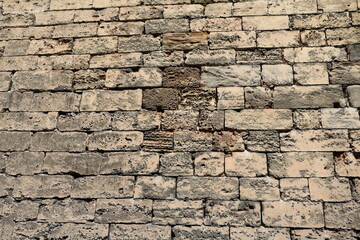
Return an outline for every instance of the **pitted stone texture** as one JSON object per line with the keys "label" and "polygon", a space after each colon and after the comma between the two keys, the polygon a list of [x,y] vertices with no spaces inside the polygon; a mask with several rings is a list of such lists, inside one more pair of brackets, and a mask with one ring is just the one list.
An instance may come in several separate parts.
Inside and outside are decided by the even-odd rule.
{"label": "pitted stone texture", "polygon": [[191,154],[187,153],[166,153],[161,156],[160,161],[160,173],[166,176],[181,176],[192,175],[193,173],[193,162]]}
{"label": "pitted stone texture", "polygon": [[170,239],[171,233],[171,227],[169,226],[148,225],[140,224],[133,224],[129,225],[123,224],[111,224],[109,237],[113,239],[132,239],[155,240],[163,240]]}
{"label": "pitted stone texture", "polygon": [[279,182],[278,180],[268,177],[261,177],[256,178],[241,178],[240,181],[240,199],[245,200],[257,200],[255,201],[263,200],[265,201],[278,200],[280,199]]}
{"label": "pitted stone texture", "polygon": [[173,199],[175,196],[176,179],[174,178],[168,177],[154,176],[156,177],[148,176],[137,177],[135,188],[134,191],[134,197],[136,198],[159,199]]}
{"label": "pitted stone texture", "polygon": [[241,152],[234,152],[229,156],[225,156],[225,171],[228,176],[232,176],[253,177],[262,176],[267,174],[266,155],[263,153]]}
{"label": "pitted stone texture", "polygon": [[310,195],[308,183],[308,179],[304,178],[283,178],[281,179],[280,180],[280,189],[281,199],[288,201],[294,200],[295,201],[306,201],[310,199]]}
{"label": "pitted stone texture", "polygon": [[90,135],[88,141],[88,148],[91,150],[105,150],[109,151],[122,150],[139,150],[143,141],[143,133],[138,131],[106,131],[104,132],[97,132]]}
{"label": "pitted stone texture", "polygon": [[112,122],[112,129],[115,130],[148,130],[159,129],[160,125],[161,119],[160,113],[153,111],[118,111],[113,115]]}
{"label": "pitted stone texture", "polygon": [[357,202],[347,202],[345,203],[325,203],[324,206],[326,227],[330,228],[351,229],[359,230],[360,228],[360,224],[358,220],[359,218],[359,210],[360,212],[359,203]]}
{"label": "pitted stone texture", "polygon": [[169,67],[163,70],[163,86],[168,87],[199,87],[200,85],[200,72],[198,68],[182,67]]}
{"label": "pitted stone texture", "polygon": [[196,155],[194,161],[195,171],[195,175],[200,176],[218,176],[224,173],[224,154],[219,152],[207,152],[209,153],[204,153]]}
{"label": "pitted stone texture", "polygon": [[347,178],[337,178],[332,177],[328,178],[309,178],[309,185],[311,200],[319,201],[329,201],[333,202],[342,201],[348,201],[352,199],[349,181]]}
{"label": "pitted stone texture", "polygon": [[192,227],[184,226],[175,226],[173,229],[174,236],[173,240],[182,240],[201,239],[205,239],[224,240],[228,240],[230,239],[228,233],[229,230],[228,227],[219,227],[197,226],[190,226]]}
{"label": "pitted stone texture", "polygon": [[340,176],[353,177],[359,177],[360,173],[360,164],[359,157],[356,153],[346,152],[339,155],[335,155],[335,169],[336,173]]}
{"label": "pitted stone texture", "polygon": [[283,240],[287,240],[291,239],[289,230],[285,228],[268,228],[260,227],[256,228],[248,227],[237,227],[235,228],[231,228],[230,231],[230,235],[231,239],[267,239],[276,240],[274,239]]}
{"label": "pitted stone texture", "polygon": [[162,85],[162,78],[161,71],[157,68],[140,68],[138,72],[134,72],[129,69],[123,69],[125,70],[117,69],[111,69],[107,71],[106,76],[105,86],[111,88],[120,88],[143,87],[158,87]]}
{"label": "pitted stone texture", "polygon": [[10,154],[6,161],[6,170],[5,172],[10,175],[32,175],[41,173],[43,165],[45,154],[41,152],[14,152]]}

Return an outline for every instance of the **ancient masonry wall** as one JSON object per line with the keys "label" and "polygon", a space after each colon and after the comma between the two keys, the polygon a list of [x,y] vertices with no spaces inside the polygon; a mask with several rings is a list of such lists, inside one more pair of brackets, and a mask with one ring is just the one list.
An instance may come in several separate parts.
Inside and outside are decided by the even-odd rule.
{"label": "ancient masonry wall", "polygon": [[61,240],[300,240],[310,239],[353,240],[360,238],[360,43],[360,2],[355,0],[17,0],[0,0],[0,240],[46,239]]}

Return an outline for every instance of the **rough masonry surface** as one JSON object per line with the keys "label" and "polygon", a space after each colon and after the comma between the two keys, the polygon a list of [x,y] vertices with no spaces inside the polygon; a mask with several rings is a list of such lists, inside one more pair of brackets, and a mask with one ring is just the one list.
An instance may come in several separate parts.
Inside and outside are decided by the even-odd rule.
{"label": "rough masonry surface", "polygon": [[273,240],[360,240],[360,0],[0,0],[0,240]]}

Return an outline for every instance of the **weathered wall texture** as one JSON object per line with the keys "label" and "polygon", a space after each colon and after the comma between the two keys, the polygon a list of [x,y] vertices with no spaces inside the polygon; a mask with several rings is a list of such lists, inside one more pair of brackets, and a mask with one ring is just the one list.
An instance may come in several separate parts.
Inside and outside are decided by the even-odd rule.
{"label": "weathered wall texture", "polygon": [[54,0],[0,0],[0,235],[1,240],[46,239],[97,240],[101,239],[122,240],[252,240],[296,240],[309,239],[354,240],[359,237],[360,223],[360,68],[360,17],[358,0]]}

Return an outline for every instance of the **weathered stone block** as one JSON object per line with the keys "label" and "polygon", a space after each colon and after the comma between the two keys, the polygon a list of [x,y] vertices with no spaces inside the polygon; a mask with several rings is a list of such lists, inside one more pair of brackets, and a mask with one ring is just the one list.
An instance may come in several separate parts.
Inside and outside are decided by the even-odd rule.
{"label": "weathered stone block", "polygon": [[331,231],[332,230],[314,229],[295,229],[297,230],[292,230],[292,235],[294,239],[294,240],[309,239],[313,238],[314,239],[322,239],[328,238],[336,240],[350,240],[355,239],[357,238],[357,234],[353,231],[341,231],[337,230]]}
{"label": "weathered stone block", "polygon": [[325,46],[326,44],[326,38],[325,31],[317,30],[305,30],[300,33],[301,35],[301,41],[304,45],[305,46]]}
{"label": "weathered stone block", "polygon": [[359,177],[360,173],[360,164],[359,157],[355,154],[350,152],[346,152],[341,154],[335,155],[334,161],[335,159],[335,169],[336,173],[340,176],[353,177]]}
{"label": "weathered stone block", "polygon": [[91,58],[90,63],[90,68],[115,68],[134,67],[141,66],[142,64],[142,54],[140,53],[120,53],[122,54],[115,53],[111,53],[113,54],[101,55],[96,55]]}
{"label": "weathered stone block", "polygon": [[111,239],[129,239],[158,240],[163,240],[170,239],[171,237],[171,227],[169,226],[146,225],[142,224],[133,224],[129,225],[121,224],[111,224],[109,235]]}
{"label": "weathered stone block", "polygon": [[222,130],[224,127],[224,111],[214,111],[200,110],[199,117],[199,126],[200,130]]}
{"label": "weathered stone block", "polygon": [[290,236],[289,230],[285,228],[268,228],[260,227],[256,228],[248,227],[238,227],[234,228],[230,228],[230,235],[231,239],[270,239],[287,240],[291,239]]}
{"label": "weathered stone block", "polygon": [[199,49],[203,49],[207,47],[207,34],[202,32],[194,32],[196,33],[190,32],[192,33],[169,33],[163,34],[162,41],[162,45],[164,50],[184,50]]}
{"label": "weathered stone block", "polygon": [[119,12],[119,8],[103,8],[105,9],[101,9],[81,10],[75,10],[74,22],[93,22],[112,21],[116,21],[120,18],[118,16]]}
{"label": "weathered stone block", "polygon": [[245,64],[254,63],[283,63],[282,57],[282,53],[281,49],[256,49],[252,50],[245,50],[237,51],[236,54],[236,63],[247,63]]}
{"label": "weathered stone block", "polygon": [[20,201],[16,201],[10,198],[2,198],[0,201],[0,216],[4,219],[12,219],[16,221],[30,221],[37,218],[40,203],[35,201],[26,200]]}
{"label": "weathered stone block", "polygon": [[233,177],[196,177],[188,178],[182,177],[177,179],[177,198],[182,199],[186,198],[193,199],[201,199],[205,198],[212,199],[224,199],[224,200],[228,199],[237,198],[239,195],[238,183],[238,179]]}
{"label": "weathered stone block", "polygon": [[269,173],[273,176],[278,178],[289,177],[329,177],[334,175],[333,158],[332,153],[310,152],[291,152],[287,153],[272,153],[268,154]]}
{"label": "weathered stone block", "polygon": [[326,109],[321,109],[321,120],[323,128],[329,129],[344,128],[351,129],[355,129],[360,128],[359,111],[355,108],[324,108]]}
{"label": "weathered stone block", "polygon": [[250,16],[248,17],[243,17],[243,29],[246,30],[275,30],[288,29],[289,27],[289,17],[287,16]]}
{"label": "weathered stone block", "polygon": [[310,195],[308,183],[308,179],[304,178],[284,178],[280,179],[280,185],[281,199],[287,201],[292,201],[290,200],[299,201],[305,201],[310,200]]}
{"label": "weathered stone block", "polygon": [[286,61],[293,62],[330,62],[335,60],[340,61],[347,61],[347,56],[346,52],[344,48],[337,48],[329,46],[330,47],[317,47],[311,48],[313,47],[293,48],[285,48],[284,51],[284,58]]}
{"label": "weathered stone block", "polygon": [[235,62],[235,50],[193,50],[186,54],[186,58],[185,63],[189,65],[219,65],[234,64]]}
{"label": "weathered stone block", "polygon": [[151,35],[138,35],[134,36],[124,37],[119,37],[118,40],[118,51],[121,52],[141,52],[156,51],[160,50],[160,39],[155,37]]}
{"label": "weathered stone block", "polygon": [[325,12],[340,12],[348,10],[349,11],[356,10],[357,7],[356,2],[357,1],[351,0],[339,0],[341,1],[330,0],[324,1],[326,0],[319,0],[318,3],[318,8],[324,11]]}
{"label": "weathered stone block", "polygon": [[145,89],[143,93],[143,108],[151,110],[157,110],[170,109],[172,110],[177,109],[180,101],[180,95],[179,90],[172,88],[155,88],[153,89]]}
{"label": "weathered stone block", "polygon": [[[270,88],[266,87],[245,87],[245,108],[263,108],[267,109],[273,107],[273,92]],[[265,83],[263,84],[267,84],[267,82]],[[271,84],[270,82],[270,86],[272,86]]]}
{"label": "weathered stone block", "polygon": [[211,151],[212,147],[213,135],[210,133],[205,132],[185,131],[178,131],[174,132],[174,150],[179,151]]}
{"label": "weathered stone block", "polygon": [[161,156],[160,161],[160,173],[165,176],[180,176],[193,175],[193,161],[190,153],[166,153]]}
{"label": "weathered stone block", "polygon": [[228,176],[232,176],[253,177],[262,176],[267,174],[267,164],[266,155],[263,153],[254,153],[245,151],[247,152],[234,152],[230,155],[225,157],[225,171]]}
{"label": "weathered stone block", "polygon": [[[146,199],[98,199],[96,205],[95,218],[95,222],[102,223],[146,223],[151,221],[152,213],[152,200]],[[131,224],[126,226],[132,226]]]}
{"label": "weathered stone block", "polygon": [[211,200],[207,202],[205,208],[205,219],[204,221],[206,225],[219,225],[242,226],[259,226],[261,222],[260,202],[242,201],[237,200],[233,201],[227,201]]}
{"label": "weathered stone block", "polygon": [[181,98],[181,101],[179,105],[179,109],[182,110],[215,110],[216,108],[216,89],[214,88],[186,88],[181,90],[180,94]]}
{"label": "weathered stone block", "polygon": [[276,65],[263,65],[262,68],[262,81],[265,85],[269,86],[288,85],[292,85],[293,83],[293,71],[292,66],[285,64],[280,64]]}
{"label": "weathered stone block", "polygon": [[165,110],[163,114],[162,113],[161,126],[162,130],[178,130],[182,129],[189,130],[195,130],[197,129],[199,112],[195,111],[187,110]]}
{"label": "weathered stone block", "polygon": [[105,86],[109,88],[120,88],[143,87],[160,87],[162,84],[162,74],[160,69],[156,68],[141,68],[137,71],[133,71],[130,69],[109,69],[106,74]]}
{"label": "weathered stone block", "polygon": [[118,111],[113,115],[112,120],[112,129],[115,130],[148,130],[159,129],[160,127],[161,117],[161,113],[153,111]]}
{"label": "weathered stone block", "polygon": [[114,52],[117,50],[117,46],[118,42],[117,37],[101,37],[97,38],[87,38],[75,39],[73,50],[73,53],[78,54],[101,54]]}
{"label": "weathered stone block", "polygon": [[250,2],[246,1],[238,2],[234,3],[233,8],[233,16],[239,16],[258,15],[264,15],[268,13],[268,2],[266,1],[255,0],[257,1],[252,1]]}
{"label": "weathered stone block", "polygon": [[111,115],[108,113],[83,112],[82,112],[76,114],[72,113],[64,115],[65,114],[59,115],[57,123],[57,128],[61,131],[100,131],[110,129],[111,121]]}
{"label": "weathered stone block", "polygon": [[37,132],[32,137],[30,149],[33,151],[62,151],[77,152],[81,152],[85,150],[85,146],[87,141],[87,133],[79,133],[73,132],[69,133],[55,132]]}
{"label": "weathered stone block", "polygon": [[214,133],[213,146],[213,151],[222,151],[226,152],[239,151],[244,151],[244,144],[241,133],[228,131],[224,131],[220,132],[216,132]]}
{"label": "weathered stone block", "polygon": [[240,31],[242,30],[241,25],[241,18],[197,18],[199,19],[194,19],[190,21],[190,30],[193,32],[201,32],[226,31]]}
{"label": "weathered stone block", "polygon": [[99,27],[98,28],[98,33],[96,33],[100,36],[113,35],[121,36],[134,35],[144,34],[144,23],[139,21],[137,22],[106,22],[100,23]]}
{"label": "weathered stone block", "polygon": [[16,56],[12,57],[2,57],[0,58],[0,62],[1,70],[4,71],[12,71],[17,70],[21,71],[34,70],[37,68],[38,64],[38,57],[36,56]]}
{"label": "weathered stone block", "polygon": [[148,131],[144,133],[143,150],[148,151],[169,151],[173,149],[173,132],[157,131]]}
{"label": "weathered stone block", "polygon": [[258,177],[256,178],[241,178],[240,181],[240,199],[245,200],[263,200],[267,201],[274,200],[280,200],[279,181],[273,178],[267,177]]}
{"label": "weathered stone block", "polygon": [[202,153],[195,155],[194,163],[195,171],[195,175],[200,176],[218,176],[224,173],[224,153],[218,152],[205,152],[207,153]]}
{"label": "weathered stone block", "polygon": [[167,33],[174,32],[188,32],[189,30],[189,20],[185,19],[154,19],[152,20],[147,20],[145,23],[145,32],[149,34]]}
{"label": "weathered stone block", "polygon": [[105,131],[101,132],[93,133],[89,136],[88,145],[89,150],[104,150],[108,151],[123,150],[139,150],[143,141],[143,133],[136,131]]}
{"label": "weathered stone block", "polygon": [[210,17],[227,17],[231,16],[232,12],[232,3],[213,3],[211,4],[207,4],[205,7],[205,16]]}
{"label": "weathered stone block", "polygon": [[124,7],[120,8],[120,12],[119,19],[122,20],[142,20],[149,19],[162,18],[163,16],[163,10],[164,10],[162,6],[134,6],[132,7]]}
{"label": "weathered stone block", "polygon": [[95,69],[91,70],[80,70],[75,72],[73,81],[74,85],[73,87],[77,90],[78,89],[93,89],[102,88],[105,86],[106,72],[102,70],[98,69]]}
{"label": "weathered stone block", "polygon": [[319,110],[299,109],[295,111],[293,115],[295,127],[299,129],[317,129],[321,128],[321,115]]}
{"label": "weathered stone block", "polygon": [[0,115],[0,130],[52,130],[56,128],[56,123],[58,115],[56,112],[45,113],[29,112],[2,112]]}
{"label": "weathered stone block", "polygon": [[199,87],[200,85],[200,71],[198,68],[184,67],[169,67],[164,69],[163,74],[163,86],[166,87]]}
{"label": "weathered stone block", "polygon": [[212,49],[236,49],[247,48],[256,47],[256,35],[255,31],[234,31],[230,32],[210,32],[209,37],[209,48]]}
{"label": "weathered stone block", "polygon": [[290,18],[291,26],[296,29],[301,28],[311,29],[312,28],[318,28],[331,27],[329,28],[345,27],[350,26],[351,22],[351,21],[349,13],[345,12],[341,12],[337,13],[326,13],[307,15],[298,15],[290,16]]}
{"label": "weathered stone block", "polygon": [[314,85],[325,84],[329,84],[328,71],[326,64],[318,63],[320,64],[310,64],[307,63],[303,64],[295,64],[294,67],[294,78],[296,82],[302,85]]}
{"label": "weathered stone block", "polygon": [[243,137],[246,148],[250,151],[262,151],[273,152],[278,151],[280,147],[279,138],[279,134],[275,131],[250,131],[247,133],[243,133]]}
{"label": "weathered stone block", "polygon": [[98,24],[96,23],[81,23],[77,24],[56,25],[52,34],[53,38],[62,38],[83,37],[87,37],[94,36],[97,34]]}
{"label": "weathered stone block", "polygon": [[357,62],[353,63],[349,63],[344,62],[338,63],[334,62],[331,68],[329,73],[330,81],[333,84],[360,84],[359,77],[360,79],[360,63]]}
{"label": "weathered stone block", "polygon": [[290,201],[288,202],[265,202],[261,205],[263,206],[262,219],[266,226],[281,227],[288,227],[317,228],[324,227],[324,217],[322,205],[321,203],[305,202],[300,202]]}
{"label": "weathered stone block", "polygon": [[163,12],[164,18],[197,18],[202,17],[202,16],[204,12],[204,6],[203,6],[199,4],[192,4],[190,5],[172,5],[164,6],[164,10]]}
{"label": "weathered stone block", "polygon": [[300,45],[300,32],[298,31],[265,31],[263,32],[259,32],[257,38],[257,43],[258,47],[270,48],[279,47],[295,47]]}
{"label": "weathered stone block", "polygon": [[91,177],[84,177],[75,179],[71,190],[71,198],[122,198],[133,197],[134,186],[135,178],[131,176],[95,176]]}
{"label": "weathered stone block", "polygon": [[228,227],[219,227],[197,226],[190,226],[192,227],[184,226],[175,226],[173,229],[174,238],[172,239],[177,240],[184,240],[199,239],[203,239],[224,240],[228,240],[230,239],[228,233],[229,230]]}
{"label": "weathered stone block", "polygon": [[41,173],[43,165],[43,161],[45,156],[45,154],[40,152],[39,153],[35,152],[14,152],[9,155],[9,156],[6,161],[6,170],[5,172],[10,175],[32,175],[36,174]]}
{"label": "weathered stone block", "polygon": [[310,192],[311,200],[316,201],[329,201],[333,202],[344,201],[348,201],[352,199],[349,181],[347,178],[339,178],[332,177],[328,178],[309,178],[309,188]]}
{"label": "weathered stone block", "polygon": [[0,87],[0,91],[7,91],[9,90],[12,77],[12,73],[8,72],[0,72],[0,80],[1,78]]}
{"label": "weathered stone block", "polygon": [[357,202],[348,202],[344,203],[325,203],[324,205],[326,228],[347,229],[352,229],[359,230],[360,228],[360,223],[358,220],[360,213],[359,203]]}

